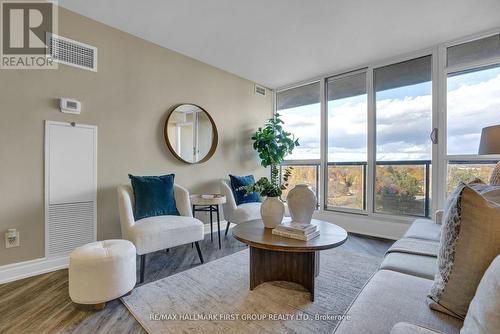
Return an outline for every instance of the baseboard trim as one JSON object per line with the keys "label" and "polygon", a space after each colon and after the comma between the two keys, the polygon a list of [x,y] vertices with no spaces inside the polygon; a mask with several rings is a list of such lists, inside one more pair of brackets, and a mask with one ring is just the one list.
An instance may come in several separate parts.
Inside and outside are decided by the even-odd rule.
{"label": "baseboard trim", "polygon": [[[221,233],[225,233],[227,222],[226,220],[221,220],[220,223],[220,227]],[[208,223],[204,223],[204,234],[210,234],[210,224]],[[217,221],[214,221],[213,226],[213,231],[215,235],[217,232]],[[236,225],[232,224],[230,225],[230,229]]]}
{"label": "baseboard trim", "polygon": [[370,237],[381,239],[391,240],[395,241],[401,239],[399,238],[394,236],[368,232],[364,231],[360,231],[353,229],[345,229],[350,233],[351,233],[355,235]]}
{"label": "baseboard trim", "polygon": [[[61,256],[63,257],[47,258],[43,258],[26,261],[0,266],[0,284],[4,284],[10,282],[42,274],[62,269],[68,268],[69,264],[69,256]],[[343,227],[353,233],[388,239],[397,240],[399,236],[388,234],[373,233],[373,231],[369,231],[353,227],[348,225]],[[221,233],[225,233],[227,221],[221,220],[220,224],[221,226]],[[210,224],[204,224],[204,234],[210,234]],[[215,222],[214,233],[217,233],[217,226]],[[232,229],[235,225],[231,224],[230,229]]]}
{"label": "baseboard trim", "polygon": [[[68,268],[69,264],[69,256],[62,256],[64,257],[46,258],[42,258],[20,262],[0,266],[0,284],[3,284],[34,276],[58,270]],[[220,223],[221,227],[221,234],[225,232],[227,222],[222,219]],[[204,224],[204,234],[210,234],[210,224]],[[214,228],[214,233],[217,234],[217,224],[215,221]]]}
{"label": "baseboard trim", "polygon": [[21,262],[0,266],[0,284],[11,282],[22,279],[42,274],[66,268],[69,266],[69,256],[61,256],[63,257],[43,258]]}

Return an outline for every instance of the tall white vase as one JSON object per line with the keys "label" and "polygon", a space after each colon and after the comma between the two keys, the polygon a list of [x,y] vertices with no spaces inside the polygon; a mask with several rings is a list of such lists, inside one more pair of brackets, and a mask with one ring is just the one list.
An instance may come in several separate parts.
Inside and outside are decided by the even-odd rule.
{"label": "tall white vase", "polygon": [[287,202],[289,209],[292,222],[307,224],[311,223],[312,216],[317,204],[317,199],[315,193],[311,190],[309,186],[305,184],[298,184],[287,194]]}
{"label": "tall white vase", "polygon": [[285,211],[283,202],[277,197],[267,197],[265,201],[262,204],[260,210],[262,219],[265,227],[268,228],[274,228],[280,224],[283,220],[284,212]]}

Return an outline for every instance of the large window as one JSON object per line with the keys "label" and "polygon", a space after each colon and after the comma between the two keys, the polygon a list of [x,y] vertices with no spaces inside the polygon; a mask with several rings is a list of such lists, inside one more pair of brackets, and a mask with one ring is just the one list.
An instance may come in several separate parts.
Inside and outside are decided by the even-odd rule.
{"label": "large window", "polygon": [[492,67],[477,68],[449,74],[447,81],[447,151],[449,155],[477,155],[482,128],[500,123],[500,66],[497,65]]}
{"label": "large window", "polygon": [[316,82],[311,84],[301,86],[279,92],[276,95],[276,111],[280,114],[284,124],[284,129],[292,134],[299,139],[299,146],[294,149],[293,154],[286,157],[289,161],[286,165],[293,165],[292,174],[289,181],[289,187],[282,195],[282,199],[285,200],[289,190],[297,184],[307,184],[315,191],[319,200],[319,188],[318,184],[319,180],[320,152],[321,120],[320,87],[320,83]]}
{"label": "large window", "polygon": [[375,211],[390,214],[424,216],[429,216],[430,190],[430,162],[432,157],[431,148],[432,144],[429,135],[432,129],[432,94],[431,71],[431,56],[423,57],[379,68],[374,70],[374,83],[376,98],[376,146]]}
{"label": "large window", "polygon": [[478,178],[487,183],[500,156],[481,156],[477,155],[481,132],[484,127],[500,124],[500,33],[460,43],[448,44],[388,63],[378,64],[367,64],[366,68],[337,75],[325,77],[314,83],[279,91],[276,95],[276,111],[282,115],[287,130],[295,134],[301,144],[284,164],[295,166],[289,188],[298,183],[306,183],[323,196],[320,200],[320,209],[374,216],[384,215],[431,217],[434,210],[442,206],[447,195],[461,182],[468,182]]}
{"label": "large window", "polygon": [[321,108],[320,103],[320,82],[309,84],[276,93],[276,110],[280,115],[285,124],[285,129],[294,134],[296,138],[299,138],[300,146],[294,149],[294,153],[286,158],[289,160],[303,160],[320,159]]}
{"label": "large window", "polygon": [[[495,165],[498,159],[488,160],[477,155],[482,127],[500,124],[500,64],[498,64],[500,56],[500,35],[494,35],[484,38],[453,46],[447,49],[447,66],[446,70],[447,78],[446,82],[447,86],[446,94],[447,108],[446,129],[447,159],[447,193],[451,192],[460,182],[469,182],[477,178],[487,183]],[[476,64],[484,62],[483,66]]]}
{"label": "large window", "polygon": [[300,184],[307,184],[316,194],[318,201],[319,206],[319,169],[319,163],[312,163],[310,164],[286,164],[281,165],[280,172],[282,176],[284,169],[288,167],[292,167],[292,172],[289,178],[288,183],[289,185],[286,190],[284,190],[282,195],[282,199],[285,200],[289,192],[295,185]]}
{"label": "large window", "polygon": [[328,139],[328,162],[326,196],[326,205],[330,208],[337,208],[365,210],[366,206],[366,179],[368,147],[367,138],[368,125],[367,110],[366,71],[328,79],[327,83]]}

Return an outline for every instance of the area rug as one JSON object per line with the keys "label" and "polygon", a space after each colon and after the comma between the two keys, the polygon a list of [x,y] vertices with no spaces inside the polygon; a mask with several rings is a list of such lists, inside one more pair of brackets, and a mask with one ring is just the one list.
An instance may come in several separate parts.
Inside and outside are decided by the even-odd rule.
{"label": "area rug", "polygon": [[261,284],[252,291],[249,290],[249,253],[247,249],[194,268],[136,288],[130,295],[122,298],[123,303],[149,334],[170,333],[313,333],[331,333],[335,326],[343,317],[350,322],[348,314],[344,315],[349,306],[364,285],[379,266],[381,258],[356,254],[339,248],[321,252],[320,273],[316,279],[315,301],[311,303],[309,294],[300,285],[286,282],[270,282]]}

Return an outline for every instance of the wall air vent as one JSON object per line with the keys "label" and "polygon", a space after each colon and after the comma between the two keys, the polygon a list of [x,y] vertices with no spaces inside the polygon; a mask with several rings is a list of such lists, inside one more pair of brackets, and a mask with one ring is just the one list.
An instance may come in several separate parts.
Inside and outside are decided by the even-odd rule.
{"label": "wall air vent", "polygon": [[55,34],[48,33],[47,36],[48,53],[56,62],[67,65],[96,72],[97,72],[97,48],[83,43],[59,36]]}
{"label": "wall air vent", "polygon": [[266,88],[263,87],[256,84],[255,83],[254,90],[255,94],[261,95],[262,96],[266,96]]}

